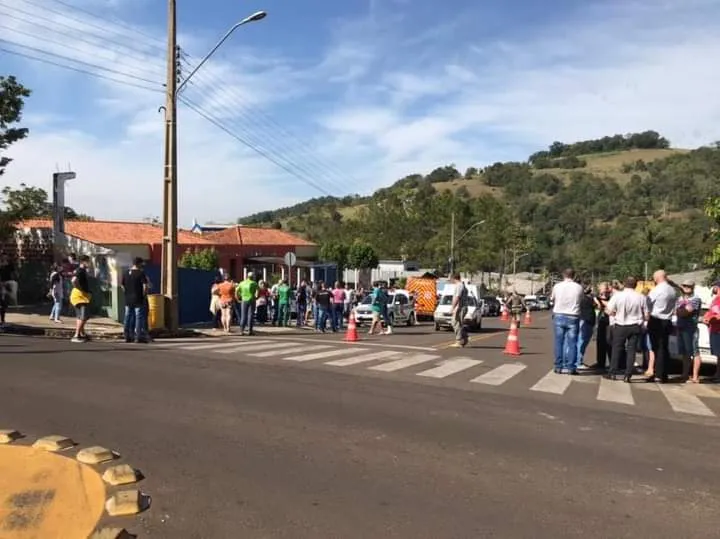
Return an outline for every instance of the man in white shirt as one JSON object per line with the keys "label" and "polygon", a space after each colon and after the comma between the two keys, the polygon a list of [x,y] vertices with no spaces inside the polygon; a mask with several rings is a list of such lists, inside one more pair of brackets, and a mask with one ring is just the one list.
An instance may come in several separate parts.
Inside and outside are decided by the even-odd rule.
{"label": "man in white shirt", "polygon": [[577,346],[579,322],[583,292],[582,286],[574,280],[575,272],[571,269],[566,269],[563,273],[563,281],[556,284],[553,288],[551,297],[553,302],[553,320],[555,347],[555,358],[554,371],[558,374],[576,374]]}
{"label": "man in white shirt", "polygon": [[635,289],[638,281],[632,277],[626,279],[624,289],[613,294],[607,306],[607,314],[614,317],[614,325],[612,343],[611,366],[606,378],[615,380],[618,373],[618,368],[621,357],[626,354],[624,381],[629,384],[634,366],[638,340],[641,335],[643,326],[649,319],[651,306],[649,298],[639,293]]}
{"label": "man in white shirt", "polygon": [[677,300],[677,294],[673,286],[668,282],[666,273],[661,269],[654,273],[653,278],[656,284],[655,288],[650,292],[648,296],[652,306],[648,323],[648,328],[652,349],[655,355],[655,365],[654,376],[648,378],[647,382],[658,381],[665,384],[668,380],[667,369],[667,363],[669,356],[668,340],[672,329],[672,317]]}

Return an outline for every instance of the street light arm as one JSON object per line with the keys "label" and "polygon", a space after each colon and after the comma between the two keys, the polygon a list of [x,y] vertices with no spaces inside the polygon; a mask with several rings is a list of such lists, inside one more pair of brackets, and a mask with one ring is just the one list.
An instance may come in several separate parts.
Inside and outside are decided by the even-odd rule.
{"label": "street light arm", "polygon": [[481,221],[477,222],[470,226],[456,241],[456,243],[458,243],[470,232],[475,228],[485,223],[485,219]]}
{"label": "street light arm", "polygon": [[181,90],[182,90],[196,73],[214,54],[223,44],[239,27],[251,22],[257,21],[263,19],[267,14],[263,11],[259,11],[249,16],[233,25],[216,44],[202,59],[198,64],[182,82],[178,86],[175,93],[176,99]]}

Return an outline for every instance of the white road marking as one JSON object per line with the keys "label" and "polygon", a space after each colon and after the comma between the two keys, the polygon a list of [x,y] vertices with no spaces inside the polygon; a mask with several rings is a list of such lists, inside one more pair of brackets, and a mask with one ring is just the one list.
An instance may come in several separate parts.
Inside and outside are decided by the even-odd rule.
{"label": "white road marking", "polygon": [[465,358],[456,358],[442,361],[440,365],[436,367],[417,373],[418,376],[421,376],[441,379],[481,364],[484,361]]}
{"label": "white road marking", "polygon": [[[276,345],[268,351],[246,354],[253,357],[277,357],[307,352],[308,348],[306,345],[294,347],[284,347]],[[330,348],[330,346],[326,345],[322,346],[317,346],[313,349],[321,349]]]}
{"label": "white road marking", "polygon": [[527,366],[525,364],[517,363],[512,364],[505,364],[495,368],[486,373],[471,380],[471,382],[480,383],[488,385],[497,386],[501,385],[524,370]]}
{"label": "white road marking", "polygon": [[[288,361],[302,362],[332,357],[342,355],[346,355],[368,351],[365,349],[348,347],[348,348],[335,349],[323,352],[314,353],[291,357],[283,358]],[[312,348],[316,350],[321,347],[316,346]],[[307,351],[307,346],[302,351]],[[323,346],[322,348],[327,348],[327,346]]]}
{"label": "white road marking", "polygon": [[430,361],[439,359],[442,356],[425,354],[417,354],[406,358],[375,366],[368,368],[371,370],[386,372],[392,372],[416,365]]}
{"label": "white road marking", "polygon": [[[196,344],[187,346],[182,348],[184,350],[188,350],[192,351],[199,350],[207,350],[227,348],[237,346],[241,346],[244,344],[249,344],[249,341],[246,340],[244,341],[226,342],[228,341],[203,344]],[[269,343],[273,341],[265,340],[258,340],[253,342],[258,344]]]}
{"label": "white road marking", "polygon": [[[417,346],[396,344],[392,344],[393,336],[388,336],[384,335],[370,338],[363,332],[360,336],[360,340],[353,343],[348,343],[342,340],[336,340],[322,339],[307,337],[275,337],[278,342],[288,339],[295,341],[314,343],[325,342],[332,344],[337,344],[370,347],[380,347],[388,349],[428,351],[435,351],[435,348],[427,346]],[[262,337],[265,338],[264,334]]]}
{"label": "white road marking", "polygon": [[553,371],[550,371],[533,386],[529,388],[533,391],[537,391],[561,395],[565,392],[572,382],[572,375],[557,374]]}
{"label": "white road marking", "polygon": [[690,393],[699,397],[706,398],[720,398],[720,391],[719,393],[716,387],[703,384],[686,383],[684,389]]}
{"label": "white road marking", "polygon": [[325,364],[328,365],[340,367],[350,366],[371,361],[386,359],[397,356],[401,353],[397,351],[382,351],[374,353],[362,355],[355,357],[353,357],[326,362]]}
{"label": "white road marking", "polygon": [[715,415],[700,399],[686,391],[682,386],[673,386],[662,384],[658,386],[668,401],[673,411],[681,413],[696,415],[713,417]]}
{"label": "white road marking", "polygon": [[611,381],[601,377],[598,391],[597,400],[608,402],[612,402],[631,406],[635,404],[630,384],[618,381]]}
{"label": "white road marking", "polygon": [[240,352],[255,352],[272,349],[281,349],[294,346],[300,346],[300,343],[290,342],[280,345],[275,341],[256,341],[254,342],[248,342],[237,344],[231,348],[216,350],[211,350],[215,353],[220,354],[232,354]]}

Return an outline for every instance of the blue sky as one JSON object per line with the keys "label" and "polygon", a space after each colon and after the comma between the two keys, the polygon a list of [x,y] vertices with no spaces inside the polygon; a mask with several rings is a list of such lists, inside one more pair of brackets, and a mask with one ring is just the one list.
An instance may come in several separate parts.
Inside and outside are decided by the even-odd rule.
{"label": "blue sky", "polygon": [[[268,18],[240,28],[196,76],[182,95],[213,122],[182,105],[179,112],[180,222],[188,227],[192,219],[221,221],[327,194],[369,193],[404,176],[452,163],[461,169],[507,160],[521,160],[556,140],[569,141],[657,128],[678,147],[694,147],[720,139],[720,75],[715,62],[720,45],[720,0],[512,1],[481,3],[464,0],[281,1],[273,0],[178,0],[178,22],[185,74],[234,22],[257,10],[267,10]],[[70,166],[79,174],[66,193],[69,205],[100,218],[139,219],[161,215],[162,117],[156,110],[163,104],[165,5],[159,0],[0,0],[0,48],[20,54],[0,53],[0,73],[17,75],[34,92],[26,107],[25,121],[31,137],[10,149],[14,160],[3,179],[6,184],[26,183],[48,188],[52,171]],[[60,67],[28,59],[27,54],[66,66]],[[93,73],[95,77],[69,70],[67,66]]]}

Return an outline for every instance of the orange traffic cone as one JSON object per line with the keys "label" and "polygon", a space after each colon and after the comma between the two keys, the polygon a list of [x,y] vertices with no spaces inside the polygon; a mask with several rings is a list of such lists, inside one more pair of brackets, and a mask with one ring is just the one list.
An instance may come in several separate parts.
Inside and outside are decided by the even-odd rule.
{"label": "orange traffic cone", "polygon": [[505,322],[509,321],[509,315],[508,310],[506,306],[502,306],[501,309],[501,321]]}
{"label": "orange traffic cone", "polygon": [[524,320],[524,324],[526,325],[530,325],[532,322],[531,313],[529,309],[527,309],[525,315]]}
{"label": "orange traffic cone", "polygon": [[345,337],[345,341],[350,342],[355,342],[359,340],[359,337],[356,325],[355,316],[354,311],[351,311],[348,320],[348,325]]}
{"label": "orange traffic cone", "polygon": [[514,319],[513,319],[511,323],[509,332],[504,351],[504,354],[508,355],[519,356],[520,354],[519,336],[518,327]]}

